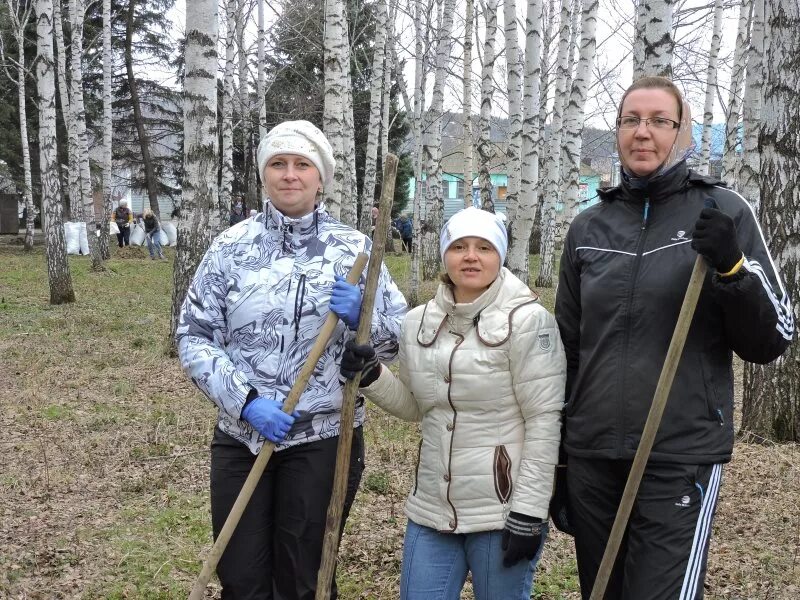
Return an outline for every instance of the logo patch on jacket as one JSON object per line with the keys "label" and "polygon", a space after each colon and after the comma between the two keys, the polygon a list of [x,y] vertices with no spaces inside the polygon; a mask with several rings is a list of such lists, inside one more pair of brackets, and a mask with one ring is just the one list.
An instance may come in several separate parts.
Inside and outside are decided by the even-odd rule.
{"label": "logo patch on jacket", "polygon": [[538,338],[539,342],[539,346],[541,350],[549,350],[551,346],[550,333],[542,333],[544,334],[539,334]]}
{"label": "logo patch on jacket", "polygon": [[689,241],[692,239],[687,237],[686,236],[686,231],[682,230],[678,230],[680,231],[677,231],[675,236],[671,238],[671,241]]}

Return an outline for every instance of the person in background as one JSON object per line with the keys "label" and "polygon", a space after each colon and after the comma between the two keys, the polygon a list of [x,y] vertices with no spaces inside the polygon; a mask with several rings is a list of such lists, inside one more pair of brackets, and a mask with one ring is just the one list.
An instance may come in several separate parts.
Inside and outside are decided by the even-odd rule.
{"label": "person in background", "polygon": [[249,213],[249,217],[251,218],[255,217],[258,213],[259,212],[255,209],[250,209]]}
{"label": "person in background", "polygon": [[122,199],[114,210],[113,213],[113,219],[119,230],[117,234],[118,244],[120,248],[130,245],[130,226],[133,221],[133,215],[128,206],[127,200]]}
{"label": "person in background", "polygon": [[692,121],[688,104],[670,79],[649,76],[635,81],[622,96],[617,121],[617,144],[622,166],[620,186],[600,191],[601,202],[581,212],[571,224],[564,245],[555,311],[566,351],[568,368],[563,461],[551,510],[556,527],[574,534],[582,596],[589,599],[650,406],[698,253],[710,264],[656,438],[605,595],[618,600],[691,600],[703,597],[708,549],[724,464],[730,460],[734,441],[732,353],[749,362],[766,363],[783,354],[794,334],[792,307],[749,202],[714,178],[691,171],[685,162],[692,149]]}
{"label": "person in background", "polygon": [[413,226],[411,219],[408,215],[402,215],[400,222],[400,228],[399,228],[403,245],[403,249],[407,252],[411,252],[412,248]]}
{"label": "person in background", "polygon": [[[370,239],[334,218],[321,206],[322,188],[333,184],[335,162],[330,144],[322,132],[308,121],[289,121],[275,126],[260,142],[257,157],[266,197],[264,211],[227,229],[214,240],[198,268],[184,301],[176,336],[182,367],[202,392],[220,409],[211,447],[211,506],[214,537],[219,533],[265,440],[278,445],[217,567],[223,598],[280,598],[284,600],[314,599],[341,424],[342,387],[338,373],[344,345],[359,325],[364,274],[357,286],[344,280],[358,253],[371,251]],[[385,267],[381,265],[369,340],[383,360],[392,360],[397,353],[400,323],[406,311],[406,302]],[[330,311],[341,319],[292,416],[281,409]],[[363,424],[365,413],[363,399],[357,403],[355,422],[343,424],[355,428],[342,525],[346,520],[364,468]],[[330,597],[338,597],[334,582]]]}
{"label": "person in background", "polygon": [[244,212],[244,208],[243,204],[241,200],[237,200],[233,205],[230,215],[229,221],[229,225],[232,226],[240,222],[246,218]]}
{"label": "person in background", "polygon": [[404,544],[399,597],[403,600],[457,600],[470,571],[476,600],[526,600],[530,598],[533,576],[548,531],[547,517],[560,438],[560,422],[567,365],[555,319],[538,301],[538,296],[502,265],[507,249],[507,231],[495,214],[469,207],[451,217],[440,233],[440,251],[446,272],[434,299],[410,311],[402,326],[398,377],[379,363],[376,351],[369,345],[347,344],[342,362],[342,375],[351,378],[361,371],[361,392],[380,407],[402,420],[421,422],[422,437],[414,481],[404,508],[408,519]]}
{"label": "person in background", "polygon": [[148,249],[149,255],[152,260],[158,259],[165,259],[160,241],[161,227],[158,219],[151,209],[147,208],[139,217],[143,224],[145,232],[145,239]]}

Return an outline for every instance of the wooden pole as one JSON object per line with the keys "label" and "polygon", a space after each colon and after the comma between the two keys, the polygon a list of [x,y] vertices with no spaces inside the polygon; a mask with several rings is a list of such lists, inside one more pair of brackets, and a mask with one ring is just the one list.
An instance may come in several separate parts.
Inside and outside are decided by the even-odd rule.
{"label": "wooden pole", "polygon": [[[202,600],[207,585],[260,479],[273,452],[275,444],[266,440],[257,458],[196,580],[189,596],[189,600]],[[308,357],[281,409],[289,415],[293,412],[306,386],[336,327],[338,318],[334,313],[330,312],[310,352]],[[367,254],[359,253],[347,277],[349,283],[356,284],[360,278],[368,259]]]}
{"label": "wooden pole", "polygon": [[[354,379],[348,380],[344,387],[336,465],[333,487],[326,520],[326,527],[315,598],[317,600],[329,600],[337,558],[342,516],[349,472],[355,410],[355,403],[361,376],[359,372]],[[394,154],[387,154],[385,164],[381,197],[377,222],[375,226],[359,326],[356,335],[356,344],[365,344],[369,342],[371,327],[371,321],[376,291],[384,254],[387,233],[389,229],[398,161]]]}
{"label": "wooden pole", "polygon": [[624,490],[591,594],[590,600],[602,600],[604,596],[622,539],[624,535],[641,480],[657,433],[692,320],[705,277],[707,268],[704,258],[698,255],[690,278],[678,318],[649,412]]}

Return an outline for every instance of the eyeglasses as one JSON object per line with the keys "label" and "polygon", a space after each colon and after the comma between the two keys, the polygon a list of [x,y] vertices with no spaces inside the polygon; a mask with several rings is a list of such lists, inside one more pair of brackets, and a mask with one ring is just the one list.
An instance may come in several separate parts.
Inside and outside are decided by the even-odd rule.
{"label": "eyeglasses", "polygon": [[653,117],[644,119],[634,116],[624,116],[617,119],[617,127],[621,129],[638,129],[640,123],[644,122],[646,127],[661,130],[667,130],[679,128],[680,123],[670,119],[662,117]]}

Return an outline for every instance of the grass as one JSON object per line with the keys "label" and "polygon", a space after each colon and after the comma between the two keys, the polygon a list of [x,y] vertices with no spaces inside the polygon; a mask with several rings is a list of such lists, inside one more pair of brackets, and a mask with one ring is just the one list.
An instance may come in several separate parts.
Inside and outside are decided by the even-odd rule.
{"label": "grass", "polygon": [[[193,387],[164,349],[169,324],[171,261],[149,261],[141,248],[116,252],[103,273],[91,273],[87,258],[69,257],[77,303],[50,307],[42,248],[31,254],[0,244],[0,425],[6,433],[0,441],[0,598],[185,598],[211,544],[208,498],[208,449],[217,411]],[[797,551],[800,529],[797,445],[740,442],[726,473],[712,547],[707,598],[800,598]],[[367,469],[342,542],[338,575],[341,599],[396,600],[405,520],[402,508],[412,480],[419,433],[417,425],[400,422],[371,406],[366,429]],[[578,598],[574,555],[569,538],[554,532],[546,544],[533,595],[544,600]],[[411,272],[408,256],[388,256],[387,265],[406,292]],[[538,290],[545,306],[552,309],[553,289]],[[436,284],[423,286],[423,297],[430,297]]]}

